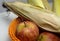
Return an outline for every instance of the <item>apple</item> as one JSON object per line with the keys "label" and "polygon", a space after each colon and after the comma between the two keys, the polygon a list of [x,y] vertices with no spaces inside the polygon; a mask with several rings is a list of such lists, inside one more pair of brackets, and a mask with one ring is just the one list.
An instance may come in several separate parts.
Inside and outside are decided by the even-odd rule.
{"label": "apple", "polygon": [[42,32],[44,33],[41,33],[38,39],[38,41],[59,41],[59,38],[55,35],[51,33],[47,32]]}
{"label": "apple", "polygon": [[39,36],[39,30],[36,24],[30,21],[25,21],[23,22],[22,22],[18,25],[17,30],[17,34],[16,34],[18,39],[20,39],[22,41],[36,41],[38,36]]}

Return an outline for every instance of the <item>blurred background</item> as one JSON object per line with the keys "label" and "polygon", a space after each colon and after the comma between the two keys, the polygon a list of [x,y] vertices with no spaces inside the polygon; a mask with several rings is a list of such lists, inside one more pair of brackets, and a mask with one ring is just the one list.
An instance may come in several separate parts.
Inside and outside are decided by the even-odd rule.
{"label": "blurred background", "polygon": [[6,2],[18,1],[27,2],[27,0],[0,0],[0,13],[3,12],[7,11],[6,10],[6,9],[2,7],[3,2],[8,1]]}

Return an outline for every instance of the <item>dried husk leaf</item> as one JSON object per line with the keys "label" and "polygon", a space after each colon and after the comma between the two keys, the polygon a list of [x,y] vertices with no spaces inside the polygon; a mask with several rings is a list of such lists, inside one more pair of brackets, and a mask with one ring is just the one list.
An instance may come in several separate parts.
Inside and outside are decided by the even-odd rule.
{"label": "dried husk leaf", "polygon": [[12,11],[19,16],[22,16],[33,21],[40,27],[46,30],[54,32],[60,32],[60,18],[57,16],[52,12],[51,11],[40,8],[35,7],[29,4],[25,4],[20,2],[14,2],[10,3],[6,3],[6,6]]}

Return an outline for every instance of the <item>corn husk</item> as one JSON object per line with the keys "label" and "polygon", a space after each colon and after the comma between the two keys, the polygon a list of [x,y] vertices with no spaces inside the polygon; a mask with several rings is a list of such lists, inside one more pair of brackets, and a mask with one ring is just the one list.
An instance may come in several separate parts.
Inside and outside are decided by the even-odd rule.
{"label": "corn husk", "polygon": [[22,16],[33,21],[40,27],[48,31],[55,32],[60,32],[60,18],[57,16],[52,13],[54,12],[49,12],[49,10],[47,10],[45,11],[44,9],[35,7],[29,4],[27,4],[19,2],[13,2],[11,3],[5,3],[5,4],[8,8],[9,9],[19,16]]}

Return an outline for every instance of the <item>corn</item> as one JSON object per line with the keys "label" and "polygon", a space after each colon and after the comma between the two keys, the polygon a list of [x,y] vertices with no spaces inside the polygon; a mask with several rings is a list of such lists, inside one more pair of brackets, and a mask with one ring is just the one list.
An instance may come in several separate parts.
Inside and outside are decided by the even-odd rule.
{"label": "corn", "polygon": [[[12,2],[12,3],[5,3],[6,5],[10,10],[13,11],[15,14],[17,14],[18,16],[22,16],[33,21],[34,22],[40,27],[44,29],[49,31],[52,31],[52,32],[60,32],[60,18],[59,17],[53,14],[53,12],[49,12],[47,10],[45,11],[45,9],[42,9],[42,8],[38,8],[29,4],[21,3],[21,2]],[[50,13],[48,14],[48,13]],[[52,13],[52,14],[51,14]]]}
{"label": "corn", "polygon": [[55,14],[60,17],[60,0],[53,0],[53,11],[57,13]]}
{"label": "corn", "polygon": [[51,10],[51,8],[48,2],[48,0],[27,0],[29,4],[31,4],[38,7],[46,9]]}

